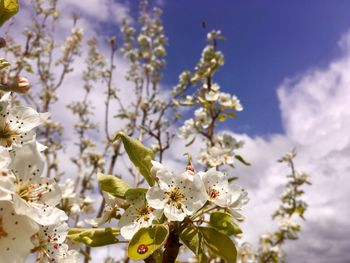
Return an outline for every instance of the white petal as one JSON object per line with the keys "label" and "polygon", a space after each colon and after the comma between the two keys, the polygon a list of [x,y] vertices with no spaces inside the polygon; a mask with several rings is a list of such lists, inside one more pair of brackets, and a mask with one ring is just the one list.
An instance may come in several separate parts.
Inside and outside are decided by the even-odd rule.
{"label": "white petal", "polygon": [[1,254],[0,262],[24,262],[30,251],[34,246],[31,240],[31,236],[35,234],[38,230],[38,226],[31,221],[28,217],[16,214],[12,206],[12,203],[8,201],[0,201],[0,216],[1,222],[0,228],[5,232],[1,237],[0,233],[0,256]]}
{"label": "white petal", "polygon": [[2,148],[0,148],[0,171],[4,169],[7,169],[8,165],[10,164],[11,160],[10,156],[7,150]]}
{"label": "white petal", "polygon": [[67,251],[67,252],[66,256],[62,257],[60,257],[58,262],[63,263],[78,263],[79,261],[79,252],[78,252],[74,250],[71,250]]}
{"label": "white petal", "polygon": [[22,147],[15,150],[15,154],[9,167],[14,173],[18,180],[22,180],[24,182],[30,182],[33,177],[40,177],[44,168],[44,162],[41,155],[36,146],[36,142],[30,142]]}
{"label": "white petal", "polygon": [[166,169],[165,169],[163,165],[155,161],[152,161],[153,168],[152,166],[151,171],[152,176],[158,178],[158,183],[160,187],[164,190],[167,190],[174,182],[173,183],[174,174],[169,171]]}
{"label": "white petal", "polygon": [[4,170],[5,171],[0,171],[0,200],[12,200],[12,195],[15,191],[15,186],[14,181],[15,183],[15,177],[10,173],[9,172]]}
{"label": "white petal", "polygon": [[36,112],[33,108],[27,107],[18,106],[16,107],[15,107],[10,110],[10,114],[9,119],[13,120],[12,124],[14,128],[22,133],[27,132],[38,126],[43,123],[49,118],[50,114],[48,113],[40,113]]}
{"label": "white petal", "polygon": [[147,191],[146,196],[147,201],[150,207],[154,208],[155,209],[163,209],[166,202],[164,192],[163,190],[156,186],[153,186]]}
{"label": "white petal", "polygon": [[14,208],[17,214],[19,214],[26,215],[39,224],[44,225],[50,225],[54,224],[58,221],[64,221],[68,219],[67,215],[61,210],[55,207],[53,207],[41,204],[35,203],[30,203],[26,202],[16,194],[13,196]]}
{"label": "white petal", "polygon": [[173,205],[168,205],[167,203],[164,208],[164,215],[171,221],[183,221],[186,215],[182,209],[178,209],[177,207]]}
{"label": "white petal", "polygon": [[199,209],[205,204],[208,199],[208,195],[207,194],[203,183],[199,175],[195,174],[193,177],[192,181],[191,181],[185,177],[183,177],[183,179],[178,182],[178,185],[183,192],[186,198],[184,202],[185,207],[188,215],[191,215]]}
{"label": "white petal", "polygon": [[141,226],[138,222],[134,221],[133,221],[129,223],[131,224],[127,224],[121,227],[120,232],[123,237],[128,240],[130,240],[133,236],[141,227]]}

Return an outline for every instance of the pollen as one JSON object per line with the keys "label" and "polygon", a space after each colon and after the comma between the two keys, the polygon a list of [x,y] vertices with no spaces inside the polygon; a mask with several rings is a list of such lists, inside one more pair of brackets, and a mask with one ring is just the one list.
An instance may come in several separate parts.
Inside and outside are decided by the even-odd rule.
{"label": "pollen", "polygon": [[220,196],[220,192],[218,190],[214,189],[209,189],[209,195],[211,199],[216,199]]}
{"label": "pollen", "polygon": [[16,191],[19,196],[24,200],[27,202],[36,202],[41,201],[42,198],[44,194],[51,191],[51,190],[48,186],[44,185],[36,184],[23,184],[19,182],[17,182],[16,187]]}
{"label": "pollen", "polygon": [[174,187],[169,191],[165,193],[167,196],[167,200],[168,198],[167,204],[175,206],[179,209],[182,207],[182,203],[183,203],[185,199],[185,195],[180,191],[179,187]]}
{"label": "pollen", "polygon": [[140,208],[136,208],[137,212],[138,212],[138,216],[137,220],[141,220],[142,219],[147,222],[150,218],[150,214],[152,213],[154,209],[146,205],[146,206]]}

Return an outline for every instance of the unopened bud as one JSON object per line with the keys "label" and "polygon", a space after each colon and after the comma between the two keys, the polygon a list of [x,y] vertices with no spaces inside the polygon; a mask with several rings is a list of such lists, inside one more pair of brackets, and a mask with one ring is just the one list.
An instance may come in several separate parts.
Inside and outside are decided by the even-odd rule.
{"label": "unopened bud", "polygon": [[196,174],[195,173],[195,170],[193,165],[192,158],[191,154],[187,153],[188,161],[186,168],[186,172],[192,175]]}
{"label": "unopened bud", "polygon": [[17,92],[22,93],[26,93],[30,88],[30,83],[27,78],[21,77],[20,77],[16,80],[18,80],[17,84],[18,88]]}
{"label": "unopened bud", "polygon": [[195,173],[195,171],[193,165],[191,164],[192,165],[187,165],[186,168],[187,173],[188,173],[192,175],[196,174]]}
{"label": "unopened bud", "polygon": [[26,78],[22,77],[14,77],[16,78],[11,78],[7,83],[3,83],[0,85],[0,89],[4,90],[5,91],[10,91],[24,94],[25,93],[30,89],[30,84],[28,80]]}

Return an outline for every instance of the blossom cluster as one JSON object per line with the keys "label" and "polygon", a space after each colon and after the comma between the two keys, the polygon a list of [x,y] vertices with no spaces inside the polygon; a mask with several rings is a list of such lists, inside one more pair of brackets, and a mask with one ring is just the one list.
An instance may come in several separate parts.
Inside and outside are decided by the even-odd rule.
{"label": "blossom cluster", "polygon": [[[214,167],[222,165],[233,165],[236,154],[234,151],[242,146],[242,142],[237,141],[231,134],[217,134],[215,130],[220,122],[224,122],[229,118],[236,118],[236,113],[244,110],[239,100],[236,96],[220,90],[219,84],[213,81],[214,73],[220,69],[224,62],[224,57],[222,53],[217,50],[217,41],[224,39],[220,31],[212,31],[207,35],[208,44],[203,51],[200,59],[193,73],[185,70],[179,77],[179,84],[174,88],[173,93],[175,97],[175,103],[182,106],[189,107],[196,107],[193,118],[187,119],[179,129],[179,137],[185,139],[190,139],[192,143],[199,134],[202,137],[207,147],[202,149],[197,157],[198,162],[207,167]],[[197,87],[194,95],[189,92],[191,86]]]}
{"label": "blossom cluster", "polygon": [[307,207],[306,202],[300,198],[305,193],[300,187],[310,184],[308,175],[302,172],[296,171],[294,165],[294,159],[296,155],[296,151],[294,150],[284,155],[281,159],[277,161],[287,163],[291,169],[291,174],[287,175],[289,179],[283,192],[280,197],[281,201],[280,207],[273,213],[273,218],[278,220],[278,229],[273,232],[268,232],[260,236],[258,251],[254,251],[250,243],[246,243],[241,244],[238,250],[238,262],[243,263],[268,262],[284,262],[285,254],[281,246],[288,240],[294,240],[298,239],[298,234],[301,229],[300,225],[297,221],[297,217],[304,219],[304,213]]}
{"label": "blossom cluster", "polygon": [[45,168],[45,163],[41,152],[46,148],[37,142],[34,129],[48,120],[49,113],[39,113],[30,107],[12,106],[10,93],[6,93],[0,100],[0,150],[1,154],[0,165],[0,253],[4,262],[24,262],[29,253],[36,253],[37,262],[78,262],[78,253],[69,249],[64,242],[68,233],[67,216],[64,212],[56,207],[61,199],[61,191],[54,179],[41,176]]}
{"label": "blossom cluster", "polygon": [[[160,162],[152,161],[151,175],[157,183],[144,192],[127,200],[125,211],[120,217],[119,226],[121,230],[121,234],[125,239],[130,240],[138,230],[145,227],[149,227],[156,222],[160,223],[164,215],[168,222],[173,221],[182,222],[187,218],[191,218],[204,208],[211,206],[212,208],[223,209],[238,220],[242,218],[239,212],[248,201],[247,193],[244,189],[233,184],[229,183],[227,175],[213,168],[205,172],[194,173],[192,169],[188,169],[184,172],[179,174],[175,174],[167,169]],[[116,218],[119,213],[117,208],[121,208],[120,201],[107,193],[104,193],[106,201],[106,207],[102,217],[95,226],[109,222],[112,218]]]}

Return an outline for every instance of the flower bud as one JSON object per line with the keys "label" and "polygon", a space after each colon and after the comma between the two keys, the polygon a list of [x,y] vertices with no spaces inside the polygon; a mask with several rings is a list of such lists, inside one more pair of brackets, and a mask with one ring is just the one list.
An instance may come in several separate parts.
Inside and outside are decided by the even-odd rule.
{"label": "flower bud", "polygon": [[24,94],[25,93],[30,89],[30,84],[28,80],[26,78],[22,77],[14,77],[16,78],[11,78],[7,83],[3,83],[0,88],[5,91],[10,91]]}

